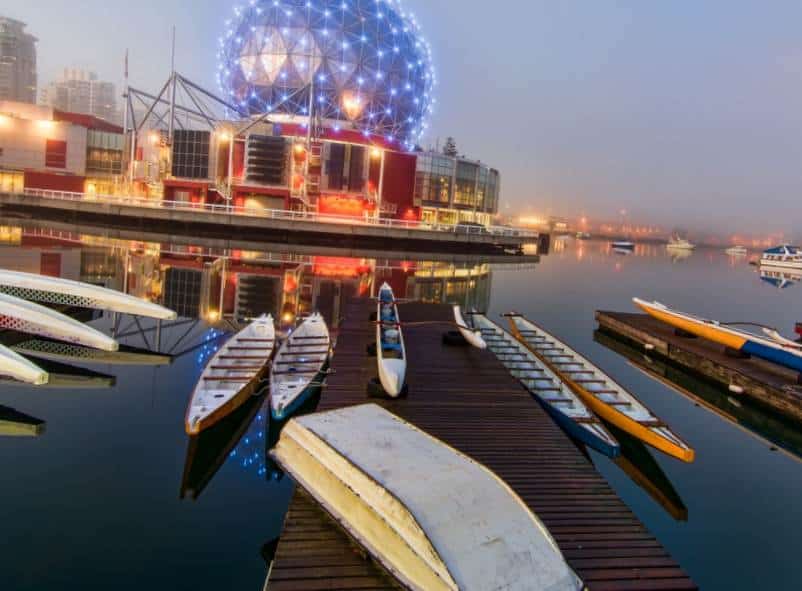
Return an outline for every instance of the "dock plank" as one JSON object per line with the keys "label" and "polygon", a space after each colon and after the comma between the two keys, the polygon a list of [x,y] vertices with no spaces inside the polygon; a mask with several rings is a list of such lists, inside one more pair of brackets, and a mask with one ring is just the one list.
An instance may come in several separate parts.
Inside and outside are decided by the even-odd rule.
{"label": "dock plank", "polygon": [[[368,320],[373,305],[365,299],[349,302],[332,365],[335,372],[330,376],[318,409],[324,411],[373,401],[489,467],[506,481],[549,529],[571,565],[593,591],[625,591],[630,589],[693,590],[697,586],[616,494],[584,454],[546,414],[528,392],[517,383],[490,351],[442,346],[443,325],[415,326],[405,330],[409,363],[409,397],[397,400],[369,399],[366,393],[366,382],[376,375],[376,361],[366,355],[366,347],[375,337],[375,327]],[[268,588],[275,591],[313,591],[327,589],[395,589],[396,584],[356,548],[346,535],[300,490],[295,491],[278,548]],[[440,321],[451,318],[451,307],[413,303],[400,306],[400,317],[408,322]]]}

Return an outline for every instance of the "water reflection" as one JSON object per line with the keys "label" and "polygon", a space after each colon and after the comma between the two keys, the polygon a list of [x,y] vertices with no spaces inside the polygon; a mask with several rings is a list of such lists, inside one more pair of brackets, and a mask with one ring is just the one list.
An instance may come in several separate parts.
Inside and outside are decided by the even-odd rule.
{"label": "water reflection", "polygon": [[782,449],[794,457],[802,460],[802,431],[792,424],[785,421],[780,417],[770,413],[745,398],[740,398],[719,386],[706,381],[667,362],[645,355],[642,350],[638,349],[602,330],[598,330],[593,333],[595,341],[623,356],[644,373],[670,387],[698,405],[708,409],[721,418],[744,429],[775,447]]}
{"label": "water reflection", "polygon": [[10,407],[0,405],[0,436],[9,437],[35,437],[41,435],[45,430],[45,421],[25,414]]}
{"label": "water reflection", "polygon": [[793,286],[802,281],[802,273],[765,268],[761,267],[759,270],[760,279],[766,284],[779,289],[785,289]]}
{"label": "water reflection", "polygon": [[688,521],[688,510],[673,484],[647,448],[642,442],[612,425],[607,425],[618,440],[621,447],[621,455],[613,461],[636,485],[644,491],[676,521]]}

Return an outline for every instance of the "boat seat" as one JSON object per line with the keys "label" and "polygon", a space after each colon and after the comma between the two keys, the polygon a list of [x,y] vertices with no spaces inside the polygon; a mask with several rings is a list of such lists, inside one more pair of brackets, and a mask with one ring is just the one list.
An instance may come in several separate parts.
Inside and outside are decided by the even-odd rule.
{"label": "boat seat", "polygon": [[237,340],[237,342],[246,343],[274,343],[274,339],[269,339],[247,338],[241,338]]}
{"label": "boat seat", "polygon": [[206,381],[227,382],[248,382],[252,380],[254,376],[244,377],[226,377],[220,376],[222,377],[206,377],[202,378]]}
{"label": "boat seat", "polygon": [[323,360],[319,360],[306,362],[290,361],[277,361],[275,365],[278,366],[295,366],[320,365]]}
{"label": "boat seat", "polygon": [[401,345],[399,344],[382,343],[382,350],[385,351],[401,351],[402,349]]}
{"label": "boat seat", "polygon": [[607,380],[589,379],[582,379],[578,380],[573,380],[578,384],[605,384]]}
{"label": "boat seat", "polygon": [[272,372],[272,376],[293,375],[298,376],[315,375],[319,372],[317,371],[281,371],[277,372]]}
{"label": "boat seat", "polygon": [[605,401],[605,404],[612,406],[632,406],[632,403],[627,401]]}
{"label": "boat seat", "polygon": [[235,351],[265,351],[271,349],[271,347],[259,347],[237,346],[228,346],[226,350]]}
{"label": "boat seat", "polygon": [[571,403],[575,402],[575,400],[571,398],[555,398],[541,397],[545,402],[552,403]]}
{"label": "boat seat", "polygon": [[239,366],[235,365],[229,366],[211,366],[210,369],[215,370],[227,370],[231,371],[252,370],[257,370],[262,369],[265,365],[243,365]]}

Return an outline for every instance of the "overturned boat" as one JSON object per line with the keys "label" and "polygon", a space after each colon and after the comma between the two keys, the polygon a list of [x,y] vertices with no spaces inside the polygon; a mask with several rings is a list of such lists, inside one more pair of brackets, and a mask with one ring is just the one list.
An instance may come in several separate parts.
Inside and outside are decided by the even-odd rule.
{"label": "overturned boat", "polygon": [[0,292],[27,300],[52,304],[59,304],[128,314],[164,320],[173,320],[177,318],[176,312],[157,304],[113,290],[81,282],[29,273],[0,269]]}
{"label": "overturned boat", "polygon": [[95,329],[80,322],[68,316],[41,305],[8,295],[0,294],[0,327],[16,331],[107,351],[117,351],[119,346],[116,340]]}
{"label": "overturned boat", "polygon": [[365,405],[293,419],[286,426],[271,456],[376,560],[406,589],[433,591],[549,590],[563,591],[583,589],[581,581],[569,567],[549,531],[505,482],[485,467],[378,406]]}

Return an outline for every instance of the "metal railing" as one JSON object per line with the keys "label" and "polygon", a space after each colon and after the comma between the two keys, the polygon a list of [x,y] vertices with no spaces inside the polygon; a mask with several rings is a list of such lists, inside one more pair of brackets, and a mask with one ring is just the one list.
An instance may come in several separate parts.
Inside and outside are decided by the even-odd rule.
{"label": "metal railing", "polygon": [[104,203],[155,209],[162,209],[184,211],[202,211],[230,216],[256,217],[282,221],[305,221],[326,224],[389,228],[464,235],[477,235],[537,239],[539,232],[504,226],[483,226],[471,224],[447,224],[418,221],[376,218],[366,219],[313,212],[246,207],[223,204],[192,203],[184,201],[169,201],[158,198],[80,193],[27,188],[23,190],[24,195],[63,201]]}

